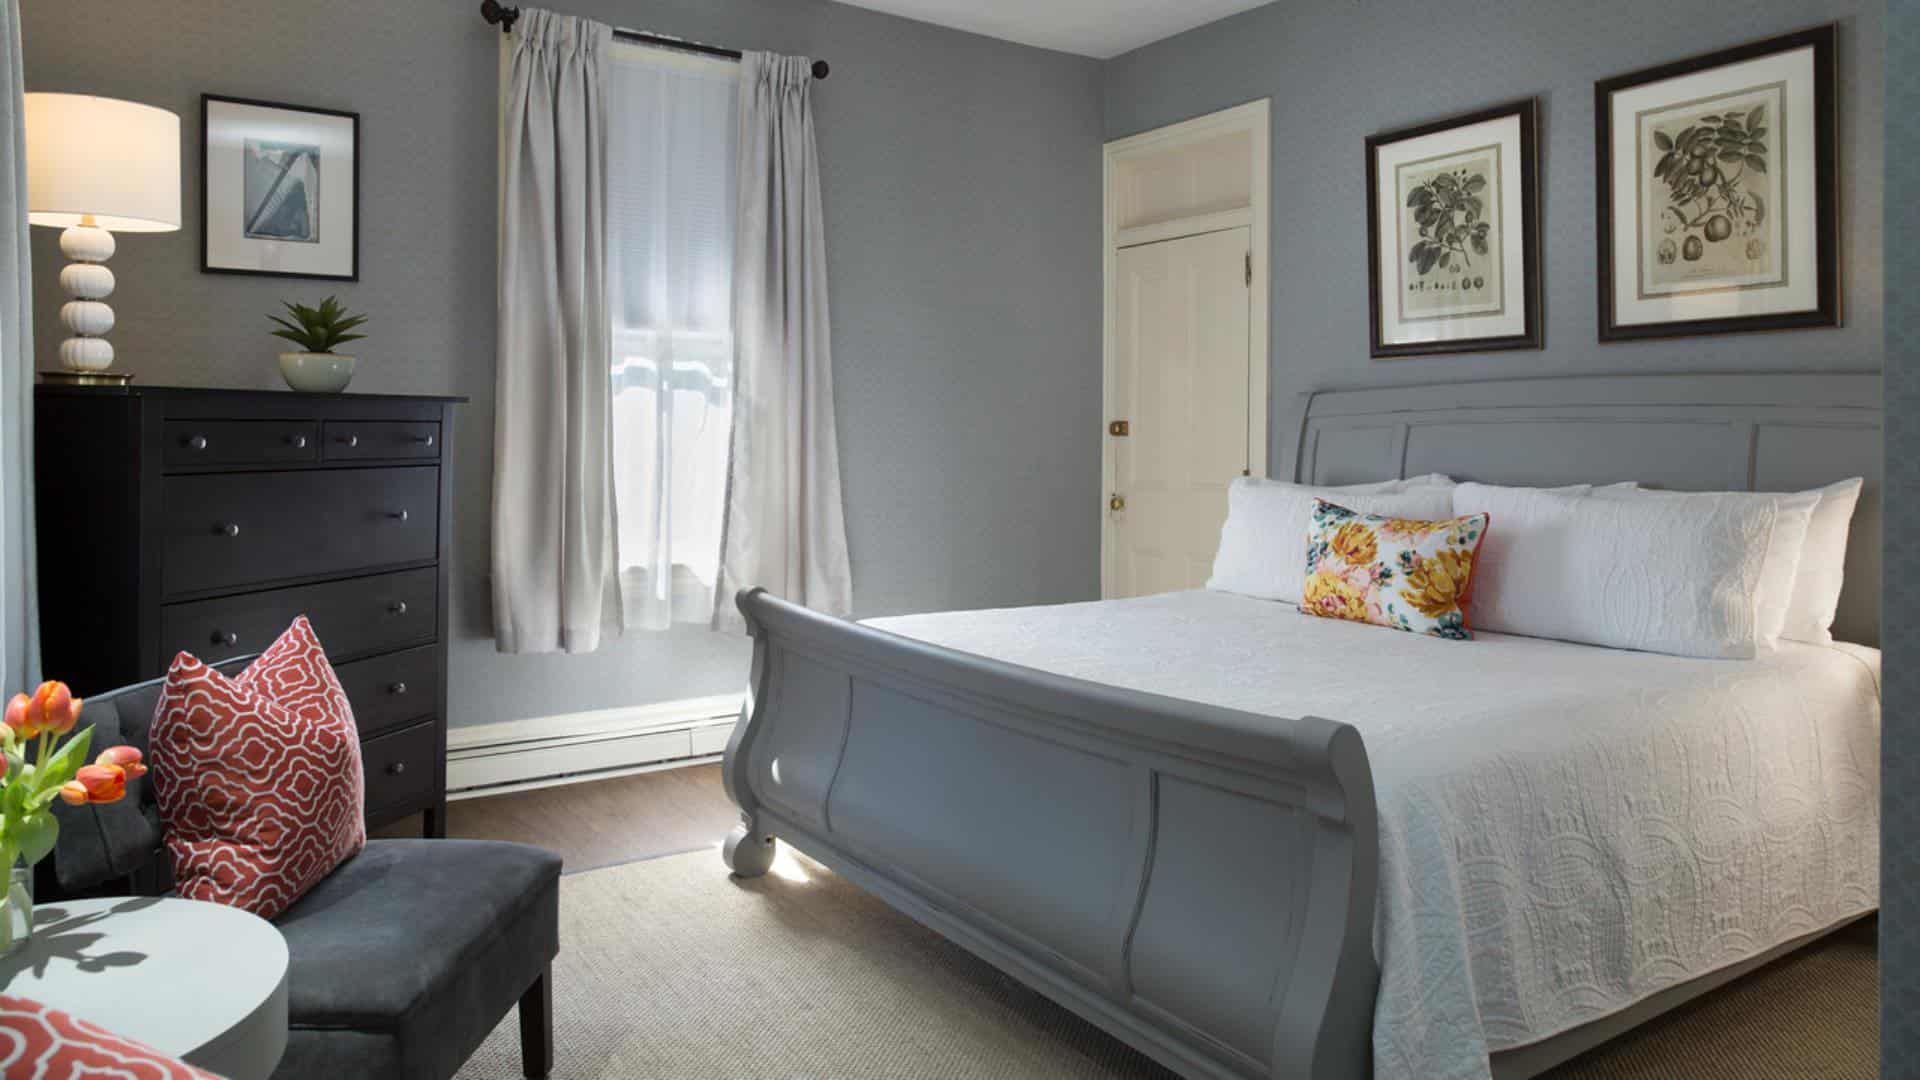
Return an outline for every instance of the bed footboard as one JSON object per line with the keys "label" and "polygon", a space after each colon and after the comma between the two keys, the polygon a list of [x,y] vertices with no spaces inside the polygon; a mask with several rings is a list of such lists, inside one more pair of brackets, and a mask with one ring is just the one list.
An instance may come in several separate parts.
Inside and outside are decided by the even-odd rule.
{"label": "bed footboard", "polygon": [[751,694],[724,758],[724,783],[744,818],[724,848],[729,867],[745,876],[766,872],[777,840],[787,841],[907,914],[1188,1077],[1358,1078],[1367,1075],[1376,974],[1371,943],[1377,872],[1376,811],[1366,753],[1354,728],[1323,719],[1257,716],[1053,675],[942,648],[820,615],[752,589],[737,598],[755,641]]}

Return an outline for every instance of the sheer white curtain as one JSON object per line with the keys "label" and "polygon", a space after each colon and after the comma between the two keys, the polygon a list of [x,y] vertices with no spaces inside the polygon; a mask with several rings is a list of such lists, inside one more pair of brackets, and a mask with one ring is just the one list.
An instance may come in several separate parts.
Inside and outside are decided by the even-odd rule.
{"label": "sheer white curtain", "polygon": [[735,196],[737,64],[643,47],[615,45],[607,68],[609,101],[609,234],[612,408],[619,563],[626,627],[662,630],[674,622],[708,622],[714,611],[734,388],[734,346],[731,321]]}
{"label": "sheer white curtain", "polygon": [[23,112],[23,75],[19,10],[16,0],[0,0],[0,693],[30,690],[39,677],[31,456],[33,363],[31,286],[26,200]]}

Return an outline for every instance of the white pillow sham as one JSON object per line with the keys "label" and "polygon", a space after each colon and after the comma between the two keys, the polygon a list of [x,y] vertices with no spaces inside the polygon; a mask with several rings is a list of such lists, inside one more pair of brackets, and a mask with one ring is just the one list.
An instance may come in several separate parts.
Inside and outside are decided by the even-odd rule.
{"label": "white pillow sham", "polygon": [[1593,498],[1532,489],[1501,488],[1469,483],[1452,489],[1455,514],[1489,513],[1488,536],[1476,561],[1471,612],[1475,629],[1695,657],[1748,659],[1759,653],[1755,597],[1778,510],[1773,500],[1702,497],[1695,499]]}
{"label": "white pillow sham", "polygon": [[1863,487],[1862,478],[1851,478],[1815,490],[1821,497],[1809,522],[1795,574],[1792,594],[1782,632],[1784,639],[1830,645],[1834,640],[1831,630],[1843,584],[1843,571],[1851,520]]}
{"label": "white pillow sham", "polygon": [[1209,589],[1298,604],[1304,587],[1307,540],[1315,498],[1322,498],[1363,513],[1427,520],[1447,519],[1453,516],[1452,488],[1432,486],[1391,493],[1298,485],[1284,482],[1243,477],[1233,480],[1229,490],[1229,513],[1221,535],[1212,574],[1205,586]]}
{"label": "white pillow sham", "polygon": [[1731,492],[1700,493],[1642,489],[1599,489],[1592,494],[1599,498],[1648,498],[1689,501],[1704,507],[1702,500],[1767,500],[1775,505],[1777,514],[1763,562],[1761,578],[1755,594],[1757,633],[1761,647],[1771,649],[1777,646],[1788,620],[1798,567],[1811,519],[1822,498],[1820,491],[1796,493],[1765,493]]}

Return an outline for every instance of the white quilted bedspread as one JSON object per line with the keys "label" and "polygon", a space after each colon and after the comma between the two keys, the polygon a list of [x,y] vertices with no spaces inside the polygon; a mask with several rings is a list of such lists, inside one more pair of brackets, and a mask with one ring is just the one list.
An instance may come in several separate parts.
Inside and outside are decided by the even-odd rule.
{"label": "white quilted bedspread", "polygon": [[1302,616],[1289,606],[1216,592],[1186,592],[1130,600],[876,619],[870,625],[923,640],[1066,675],[1260,713],[1322,716],[1354,724],[1363,734],[1377,782],[1382,858],[1376,946],[1383,971],[1374,1023],[1375,1077],[1486,1078],[1489,1052],[1528,1044],[1619,1010],[1650,994],[1878,907],[1878,651],[1794,644],[1752,661],[1687,659],[1491,634],[1463,643]]}

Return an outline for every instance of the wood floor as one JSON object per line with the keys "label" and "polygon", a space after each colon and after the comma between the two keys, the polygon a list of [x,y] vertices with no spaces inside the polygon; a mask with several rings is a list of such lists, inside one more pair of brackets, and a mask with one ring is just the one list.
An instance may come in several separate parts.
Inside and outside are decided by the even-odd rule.
{"label": "wood floor", "polygon": [[[1870,919],[1782,959],[1551,1072],[1547,1080],[1622,1080],[1626,1078],[1724,1080],[1783,1077],[1848,1079],[1873,1077],[1878,1041],[1878,998],[1875,959],[1876,923]],[[448,835],[535,843],[561,853],[569,873],[719,845],[738,813],[723,793],[718,766],[707,765],[450,803]],[[419,819],[408,819],[380,831],[380,835],[418,835]]]}
{"label": "wood floor", "polygon": [[[561,854],[568,873],[718,845],[739,819],[738,809],[725,797],[718,765],[702,765],[448,803],[448,836],[515,841],[540,845]],[[381,836],[418,836],[421,823],[416,815],[377,831]]]}

